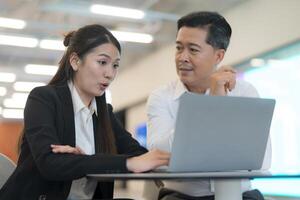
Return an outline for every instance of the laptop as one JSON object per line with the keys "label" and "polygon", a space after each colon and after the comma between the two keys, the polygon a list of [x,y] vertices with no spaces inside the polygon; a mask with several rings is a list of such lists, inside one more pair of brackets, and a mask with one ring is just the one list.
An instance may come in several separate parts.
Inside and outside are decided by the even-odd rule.
{"label": "laptop", "polygon": [[266,149],[275,103],[275,99],[269,99],[242,97],[218,96],[212,96],[200,95],[192,93],[186,93],[180,97],[177,117],[170,161],[167,171],[172,172],[213,172],[224,171],[247,170],[256,170],[261,169]]}

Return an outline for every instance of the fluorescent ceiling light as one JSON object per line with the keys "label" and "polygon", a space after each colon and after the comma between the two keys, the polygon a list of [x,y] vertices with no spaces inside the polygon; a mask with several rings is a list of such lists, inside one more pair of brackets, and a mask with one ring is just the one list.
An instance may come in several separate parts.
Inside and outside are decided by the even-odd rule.
{"label": "fluorescent ceiling light", "polygon": [[43,65],[33,64],[29,64],[25,66],[25,72],[29,74],[33,74],[46,75],[53,75],[57,72],[58,66],[50,65]]}
{"label": "fluorescent ceiling light", "polygon": [[143,11],[135,9],[124,8],[118,7],[110,6],[95,4],[90,7],[90,11],[93,13],[97,14],[113,16],[120,17],[136,19],[142,19],[145,15],[145,13]]}
{"label": "fluorescent ceiling light", "polygon": [[26,25],[26,22],[22,20],[8,18],[4,18],[0,17],[0,27],[8,28],[19,29],[24,29]]}
{"label": "fluorescent ceiling light", "polygon": [[16,92],[18,93],[13,93],[12,96],[13,99],[27,99],[29,94],[30,93],[20,93]]}
{"label": "fluorescent ceiling light", "polygon": [[29,93],[13,93],[12,98],[8,98],[4,99],[3,104],[6,108],[24,108],[28,97]]}
{"label": "fluorescent ceiling light", "polygon": [[123,41],[130,42],[147,43],[151,43],[153,41],[153,37],[152,36],[148,34],[138,33],[131,32],[115,31],[111,31],[112,33],[118,40]]}
{"label": "fluorescent ceiling light", "polygon": [[36,38],[26,37],[14,36],[4,35],[0,35],[0,44],[3,45],[17,46],[26,47],[30,47],[32,48],[37,46],[38,44],[38,40]]}
{"label": "fluorescent ceiling light", "polygon": [[4,87],[0,87],[0,96],[4,96],[7,92],[6,88]]}
{"label": "fluorescent ceiling light", "polygon": [[6,98],[5,100],[4,98],[3,105],[7,108],[25,108],[26,100],[28,99],[18,99],[10,98]]}
{"label": "fluorescent ceiling light", "polygon": [[39,44],[39,47],[45,49],[55,50],[59,50],[63,51],[65,50],[65,46],[63,45],[63,41],[61,40],[57,40],[43,39],[45,40],[41,40]]}
{"label": "fluorescent ceiling light", "polygon": [[24,113],[23,109],[3,109],[2,112],[2,116],[5,118],[9,118],[22,119],[23,117],[23,111]]}
{"label": "fluorescent ceiling light", "polygon": [[251,66],[256,67],[260,67],[265,65],[266,64],[264,59],[254,58],[253,60],[252,58],[250,62]]}
{"label": "fluorescent ceiling light", "polygon": [[14,82],[16,78],[16,75],[14,73],[10,73],[0,72],[0,82]]}
{"label": "fluorescent ceiling light", "polygon": [[45,83],[39,82],[15,82],[14,85],[15,86],[13,86],[16,91],[27,92],[31,91],[32,89],[36,87],[45,85]]}

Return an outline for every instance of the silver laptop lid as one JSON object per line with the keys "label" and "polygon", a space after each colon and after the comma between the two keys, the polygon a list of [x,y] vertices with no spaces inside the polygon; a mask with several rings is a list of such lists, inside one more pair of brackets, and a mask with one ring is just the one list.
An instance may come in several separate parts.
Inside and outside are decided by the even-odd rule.
{"label": "silver laptop lid", "polygon": [[189,93],[185,93],[180,99],[178,113],[176,121],[175,134],[172,149],[172,154],[168,171],[180,172],[215,171],[248,170],[260,169],[262,165],[268,138],[275,104],[275,100],[271,99],[219,96],[208,96]]}

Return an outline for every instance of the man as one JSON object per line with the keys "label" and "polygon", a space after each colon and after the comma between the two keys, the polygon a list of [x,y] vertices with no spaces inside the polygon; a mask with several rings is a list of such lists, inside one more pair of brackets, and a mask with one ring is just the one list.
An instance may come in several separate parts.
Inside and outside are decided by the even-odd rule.
{"label": "man", "polygon": [[[182,94],[186,92],[190,92],[208,95],[257,97],[258,94],[255,88],[247,82],[236,80],[236,73],[234,69],[228,66],[223,66],[217,70],[216,67],[223,59],[231,37],[231,27],[223,17],[217,13],[213,12],[195,12],[187,15],[178,20],[177,25],[176,52],[175,56],[176,68],[179,79],[168,84],[153,92],[148,99],[147,111],[148,119],[148,139],[147,144],[150,149],[156,148],[168,151],[171,151],[176,117],[178,108],[179,99]],[[202,180],[200,181],[191,181],[187,182],[169,181],[164,181],[164,187],[160,192],[159,199],[167,200],[188,199],[214,199],[213,186],[209,180]],[[250,181],[245,179],[242,184],[243,196],[244,199],[264,199],[259,190],[251,190]],[[263,168],[269,168],[271,159],[271,150],[270,143],[268,143],[267,151],[264,161]]]}

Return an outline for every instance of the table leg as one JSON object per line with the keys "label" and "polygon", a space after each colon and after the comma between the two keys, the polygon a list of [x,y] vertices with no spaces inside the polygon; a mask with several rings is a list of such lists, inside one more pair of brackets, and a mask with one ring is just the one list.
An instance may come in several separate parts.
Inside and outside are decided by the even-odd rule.
{"label": "table leg", "polygon": [[215,200],[242,200],[241,179],[219,179],[218,180],[214,180],[215,194]]}

